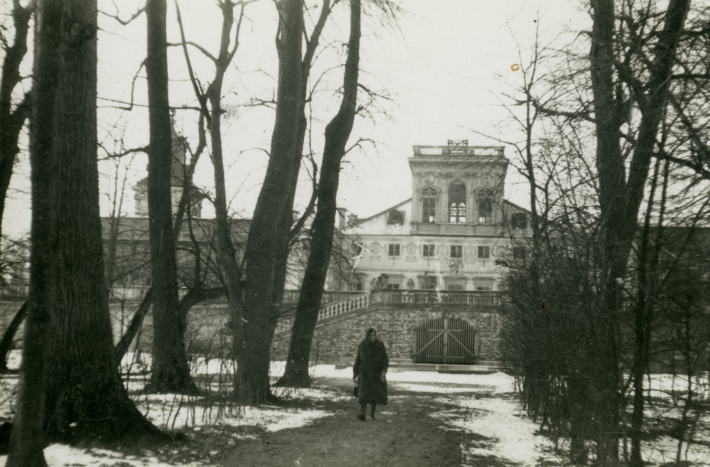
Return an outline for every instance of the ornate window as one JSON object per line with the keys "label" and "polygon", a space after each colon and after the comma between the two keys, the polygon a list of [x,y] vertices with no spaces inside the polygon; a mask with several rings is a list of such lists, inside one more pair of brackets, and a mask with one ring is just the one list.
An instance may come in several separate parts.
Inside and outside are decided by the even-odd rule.
{"label": "ornate window", "polygon": [[481,224],[488,225],[492,224],[493,210],[493,201],[492,194],[486,191],[479,193],[478,198],[478,223]]}
{"label": "ornate window", "polygon": [[399,257],[401,253],[401,245],[399,244],[389,244],[388,247],[388,256],[390,256]]}
{"label": "ornate window", "polygon": [[449,185],[448,201],[449,213],[449,223],[466,223],[466,186],[461,182],[454,182]]}
{"label": "ornate window", "polygon": [[490,246],[478,246],[478,258],[485,259],[490,258]]}
{"label": "ornate window", "polygon": [[438,280],[436,276],[419,276],[420,287],[423,289],[428,290],[432,290],[436,289],[438,284]]}
{"label": "ornate window", "polygon": [[511,215],[512,228],[515,229],[526,229],[527,227],[527,216],[523,213],[515,213]]}
{"label": "ornate window", "polygon": [[463,256],[463,247],[460,245],[451,245],[450,248],[450,257],[453,258],[462,258]]}
{"label": "ornate window", "polygon": [[422,213],[422,222],[427,223],[434,223],[436,215],[436,205],[437,193],[435,189],[431,188],[425,188],[422,192],[422,204],[423,208]]}
{"label": "ornate window", "polygon": [[422,245],[422,256],[425,257],[434,257],[435,255],[435,245],[433,244],[426,244]]}

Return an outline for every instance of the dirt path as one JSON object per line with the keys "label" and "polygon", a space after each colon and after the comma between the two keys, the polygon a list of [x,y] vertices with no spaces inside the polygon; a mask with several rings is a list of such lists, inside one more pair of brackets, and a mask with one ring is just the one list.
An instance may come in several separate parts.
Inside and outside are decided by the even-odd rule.
{"label": "dirt path", "polygon": [[[335,413],[331,416],[319,419],[309,426],[266,434],[257,440],[244,440],[220,464],[229,467],[297,466],[320,467],[355,467],[372,466],[407,467],[456,466],[461,464],[461,447],[462,435],[457,432],[444,430],[442,421],[431,417],[432,413],[448,409],[446,404],[436,400],[436,394],[429,395],[398,390],[396,385],[390,385],[390,405],[380,408],[376,419],[363,422],[355,418],[356,402],[336,402],[323,404],[323,409]],[[351,388],[341,388],[344,393]]]}

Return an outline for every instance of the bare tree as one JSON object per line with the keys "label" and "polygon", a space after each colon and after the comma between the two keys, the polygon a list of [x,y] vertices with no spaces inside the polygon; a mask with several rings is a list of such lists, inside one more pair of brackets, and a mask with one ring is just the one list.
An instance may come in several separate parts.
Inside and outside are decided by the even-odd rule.
{"label": "bare tree", "polygon": [[152,276],[151,281],[154,325],[152,374],[149,386],[152,392],[195,392],[196,388],[190,376],[183,339],[184,330],[180,318],[177,273],[172,215],[171,189],[172,137],[168,92],[167,48],[166,33],[166,0],[149,0],[146,4],[148,51],[146,63],[149,105],[150,132],[148,187],[149,226]]}
{"label": "bare tree", "polygon": [[[133,439],[145,436],[161,436],[159,431],[144,418],[128,398],[114,363],[111,327],[105,283],[99,212],[96,122],[97,9],[96,2],[73,1],[40,3],[36,40],[34,113],[31,134],[33,209],[30,311],[23,354],[21,392],[8,465],[17,466],[44,465],[41,450],[44,437],[74,442],[87,439],[118,440]],[[66,24],[72,24],[70,35],[61,28]]]}
{"label": "bare tree", "polygon": [[289,386],[306,387],[310,385],[308,370],[311,345],[323,294],[324,286],[331,258],[337,209],[336,204],[341,162],[346,153],[346,145],[353,127],[357,108],[357,98],[361,25],[361,8],[359,0],[352,0],[350,6],[350,35],[343,82],[343,95],[340,108],[336,116],[329,123],[325,131],[325,146],[317,193],[317,209],[311,231],[311,245],[295,318],[293,325],[286,369],[278,385]]}
{"label": "bare tree", "polygon": [[[271,143],[270,157],[263,185],[258,198],[251,224],[245,253],[246,271],[243,305],[243,326],[234,326],[234,338],[238,367],[235,379],[235,395],[241,402],[256,405],[270,400],[269,379],[270,347],[278,316],[277,305],[283,292],[294,196],[300,163],[306,123],[303,117],[307,76],[303,69],[302,46],[304,33],[303,0],[286,0],[276,4],[279,15],[279,29],[277,39],[277,49],[279,57],[279,74],[275,123]],[[311,37],[308,51],[315,38]]]}
{"label": "bare tree", "polygon": [[12,174],[16,157],[19,152],[18,141],[20,133],[30,113],[30,93],[25,94],[24,99],[13,107],[12,97],[16,87],[22,79],[20,72],[20,67],[27,51],[27,41],[29,29],[29,22],[35,7],[34,1],[23,7],[18,0],[13,0],[13,9],[12,14],[14,33],[14,38],[12,46],[7,46],[7,42],[4,37],[2,42],[5,49],[5,56],[3,60],[0,78],[0,234],[7,194]]}
{"label": "bare tree", "polygon": [[[214,202],[216,218],[215,228],[217,249],[217,260],[223,274],[231,320],[235,335],[241,335],[240,329],[242,321],[241,310],[241,296],[242,268],[238,261],[231,234],[227,205],[221,123],[222,119],[222,90],[225,74],[238,49],[240,29],[244,15],[244,8],[247,2],[242,2],[239,16],[235,26],[234,9],[239,3],[226,0],[217,4],[222,11],[222,25],[219,52],[214,56],[201,47],[197,47],[215,64],[215,74],[205,92],[199,85],[193,73],[188,51],[183,25],[178,6],[178,20],[182,36],[182,43],[192,84],[201,108],[201,118],[205,119],[209,128],[215,184],[215,197]],[[232,45],[232,29],[234,29],[234,40]],[[242,342],[240,337],[236,342]]]}
{"label": "bare tree", "polygon": [[54,124],[57,119],[54,105],[45,105],[56,100],[57,92],[61,36],[60,26],[63,12],[59,3],[42,2],[37,6],[38,26],[35,31],[33,94],[32,118],[30,132],[30,155],[32,170],[32,213],[29,312],[25,333],[20,374],[20,388],[17,400],[17,410],[11,435],[10,450],[7,465],[11,467],[46,467],[42,449],[44,445],[44,421],[47,369],[47,350],[46,345],[52,312],[56,299],[57,273],[57,227],[58,201],[57,154],[54,149]]}
{"label": "bare tree", "polygon": [[[596,133],[596,161],[599,180],[599,197],[602,220],[603,266],[604,301],[599,324],[605,337],[601,345],[599,363],[604,370],[595,385],[599,400],[597,440],[597,460],[603,465],[612,464],[618,460],[618,446],[616,435],[621,415],[620,409],[619,388],[618,316],[622,308],[622,286],[627,268],[632,244],[638,225],[637,218],[645,189],[658,130],[668,98],[668,91],[678,43],[690,5],[690,0],[671,0],[665,13],[665,26],[659,33],[647,82],[642,84],[637,77],[630,77],[624,74],[623,64],[617,61],[617,40],[615,7],[613,0],[593,0],[593,23],[590,65]],[[626,174],[625,156],[621,150],[621,127],[628,119],[628,98],[618,92],[619,84],[615,78],[617,68],[621,70],[618,77],[629,85],[641,113],[635,144],[630,160],[628,178]],[[632,460],[638,465],[640,454]]]}

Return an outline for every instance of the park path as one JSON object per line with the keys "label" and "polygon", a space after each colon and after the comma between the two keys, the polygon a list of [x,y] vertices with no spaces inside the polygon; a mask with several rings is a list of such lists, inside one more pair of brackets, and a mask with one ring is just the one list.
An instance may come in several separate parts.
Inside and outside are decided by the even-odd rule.
{"label": "park path", "polygon": [[[226,467],[268,467],[272,466],[335,467],[367,467],[371,466],[406,467],[461,466],[462,433],[444,429],[443,422],[430,415],[451,408],[444,402],[437,400],[436,394],[423,394],[398,390],[396,385],[390,385],[390,405],[380,408],[374,421],[369,419],[365,422],[356,419],[356,402],[326,402],[323,408],[334,413],[330,416],[319,419],[304,427],[264,434],[259,439],[242,441],[220,464]],[[343,392],[350,391],[349,387],[342,387]]]}

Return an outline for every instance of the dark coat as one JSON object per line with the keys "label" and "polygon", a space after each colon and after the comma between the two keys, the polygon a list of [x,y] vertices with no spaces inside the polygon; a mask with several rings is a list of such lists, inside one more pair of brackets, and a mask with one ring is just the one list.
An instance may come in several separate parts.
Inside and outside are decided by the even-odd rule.
{"label": "dark coat", "polygon": [[355,363],[353,368],[354,376],[359,377],[358,382],[358,401],[362,403],[384,405],[388,404],[387,395],[387,385],[386,381],[382,381],[381,375],[388,370],[389,360],[383,343],[377,339],[373,342],[364,340],[359,344]]}

